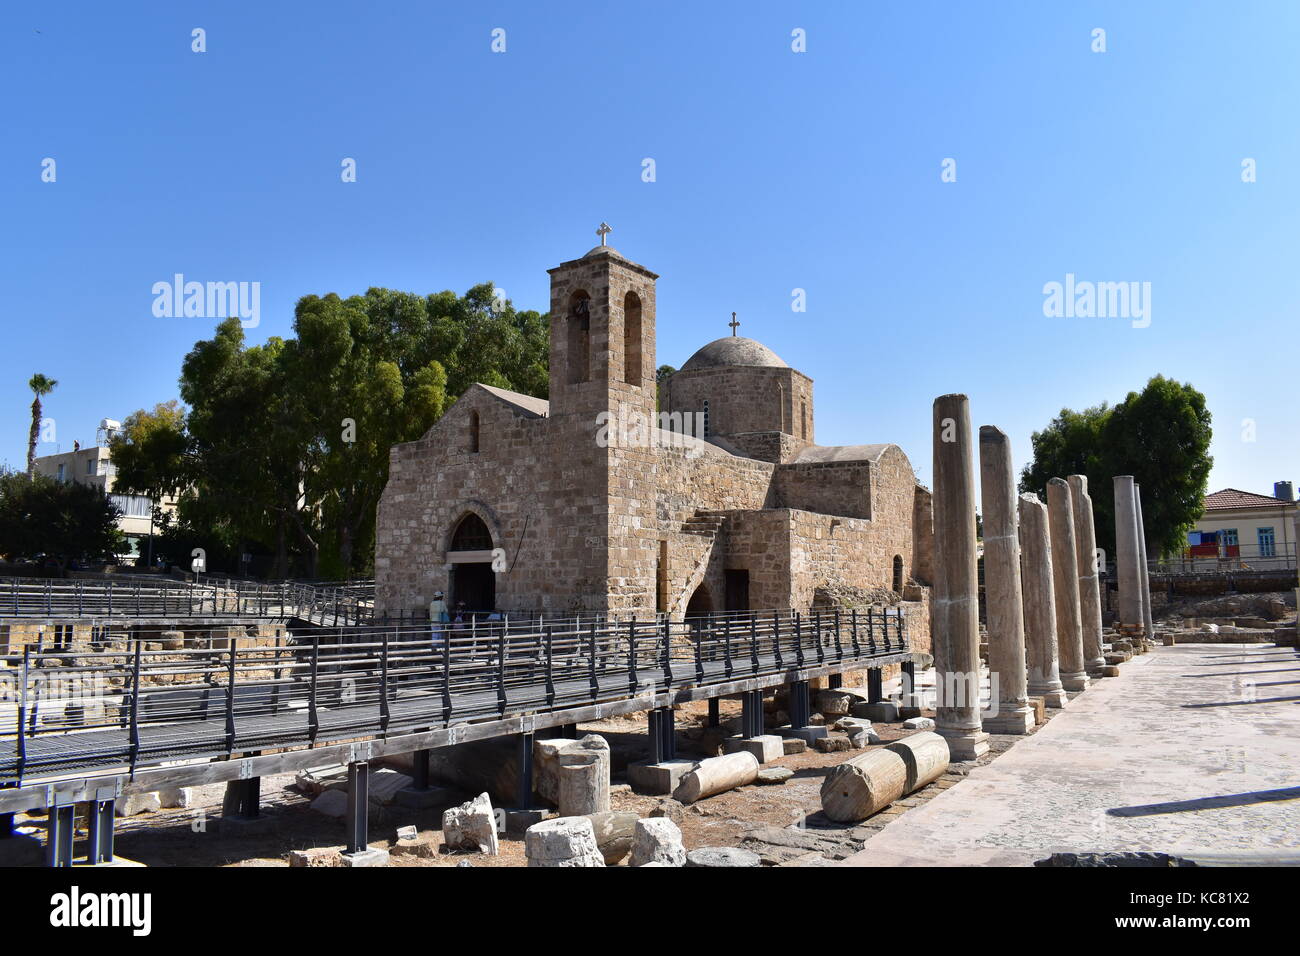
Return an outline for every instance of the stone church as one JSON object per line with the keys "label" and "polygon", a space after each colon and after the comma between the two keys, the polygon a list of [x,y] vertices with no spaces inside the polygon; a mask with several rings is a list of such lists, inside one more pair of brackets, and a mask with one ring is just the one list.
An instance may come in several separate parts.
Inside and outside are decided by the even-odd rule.
{"label": "stone church", "polygon": [[392,448],[389,480],[379,505],[376,566],[378,612],[419,615],[437,591],[473,610],[650,617],[751,609],[808,608],[834,595],[896,592],[909,606],[909,630],[927,632],[932,502],[902,450],[894,444],[816,445],[812,380],[755,340],[733,334],[704,345],[664,384],[661,416],[657,408],[655,274],[605,244],[551,269],[549,401],[479,384],[470,388],[421,439]]}

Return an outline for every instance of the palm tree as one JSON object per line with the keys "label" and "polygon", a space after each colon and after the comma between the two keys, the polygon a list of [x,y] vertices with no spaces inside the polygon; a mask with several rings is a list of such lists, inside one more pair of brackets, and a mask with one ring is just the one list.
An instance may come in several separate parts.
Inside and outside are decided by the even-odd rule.
{"label": "palm tree", "polygon": [[41,396],[49,393],[57,386],[58,382],[38,372],[29,381],[29,385],[35,396],[31,407],[32,417],[29,438],[27,462],[27,473],[30,478],[35,472],[35,455],[42,417]]}

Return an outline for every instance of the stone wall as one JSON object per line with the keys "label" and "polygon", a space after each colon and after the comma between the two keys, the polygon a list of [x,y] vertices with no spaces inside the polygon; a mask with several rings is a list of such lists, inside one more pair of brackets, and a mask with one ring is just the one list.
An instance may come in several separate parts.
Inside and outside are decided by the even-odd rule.
{"label": "stone wall", "polygon": [[710,435],[725,436],[757,432],[782,432],[804,443],[815,442],[812,380],[794,369],[782,367],[738,366],[719,366],[677,372],[666,382],[663,407],[671,413],[698,413],[704,410],[704,402],[708,402]]}
{"label": "stone wall", "polygon": [[871,480],[873,463],[867,461],[794,463],[782,465],[776,472],[777,499],[782,507],[818,512],[823,514],[872,519]]}
{"label": "stone wall", "polygon": [[[520,409],[475,385],[418,441],[395,446],[390,457],[390,477],[378,507],[376,559],[377,611],[392,614],[424,610],[436,590],[449,594],[448,545],[456,527],[465,514],[476,513],[490,529],[493,546],[505,549],[508,571],[496,576],[497,607],[501,610],[570,612],[603,610],[606,579],[608,449],[597,446],[595,414],[544,418]],[[472,412],[479,415],[479,452],[470,452],[465,440]]]}

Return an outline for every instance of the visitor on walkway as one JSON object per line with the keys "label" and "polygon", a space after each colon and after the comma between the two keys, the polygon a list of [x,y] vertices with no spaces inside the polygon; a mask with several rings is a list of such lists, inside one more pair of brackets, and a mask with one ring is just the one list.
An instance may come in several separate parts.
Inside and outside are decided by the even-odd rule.
{"label": "visitor on walkway", "polygon": [[446,643],[446,628],[449,618],[443,592],[436,591],[429,606],[429,618],[431,627],[432,649],[435,653],[444,650]]}

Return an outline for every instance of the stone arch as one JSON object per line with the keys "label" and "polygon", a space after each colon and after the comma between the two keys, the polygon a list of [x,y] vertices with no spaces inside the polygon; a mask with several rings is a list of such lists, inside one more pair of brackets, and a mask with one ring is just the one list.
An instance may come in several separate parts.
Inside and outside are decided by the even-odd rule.
{"label": "stone arch", "polygon": [[895,555],[893,559],[892,568],[892,589],[896,592],[901,593],[903,589],[903,577],[904,563],[901,555]]}
{"label": "stone arch", "polygon": [[457,509],[455,519],[444,528],[439,543],[440,550],[444,555],[451,550],[455,533],[462,522],[470,515],[476,516],[488,529],[495,547],[501,545],[504,539],[501,523],[493,509],[484,502],[476,499],[464,501]]}
{"label": "stone arch", "polygon": [[452,531],[449,551],[478,551],[491,550],[493,546],[493,539],[490,528],[477,514],[470,512],[461,517]]}
{"label": "stone arch", "polygon": [[715,609],[712,595],[706,583],[701,583],[695,590],[688,602],[685,611],[685,618],[689,619],[706,616],[714,613]]}
{"label": "stone arch", "polygon": [[570,295],[566,316],[566,351],[567,379],[569,384],[578,384],[589,381],[591,372],[590,352],[591,348],[590,295],[583,289],[577,289]]}
{"label": "stone arch", "polygon": [[625,383],[639,387],[643,384],[642,321],[642,306],[640,297],[633,291],[628,291],[624,298],[624,322],[623,379]]}

